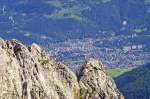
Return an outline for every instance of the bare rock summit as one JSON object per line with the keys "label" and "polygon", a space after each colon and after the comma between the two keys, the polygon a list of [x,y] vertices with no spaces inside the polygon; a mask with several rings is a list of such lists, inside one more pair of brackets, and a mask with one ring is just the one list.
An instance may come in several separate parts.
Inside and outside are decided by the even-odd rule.
{"label": "bare rock summit", "polygon": [[124,98],[118,90],[114,82],[111,77],[107,76],[107,75],[104,70],[102,65],[99,61],[92,59],[91,59],[84,65],[80,71],[79,75],[75,75],[68,67],[61,63],[56,62],[52,59],[49,58],[43,50],[43,49],[38,46],[37,44],[33,44],[29,47],[27,47],[21,43],[16,40],[6,41],[2,39],[0,39],[0,99],[124,99]]}
{"label": "bare rock summit", "polygon": [[113,80],[113,79],[106,74],[103,68],[104,68],[102,63],[100,61],[93,59],[89,59],[83,66],[79,72],[79,76],[78,76],[79,81],[80,89],[81,98],[84,99],[122,99],[124,98],[117,88],[114,81]]}

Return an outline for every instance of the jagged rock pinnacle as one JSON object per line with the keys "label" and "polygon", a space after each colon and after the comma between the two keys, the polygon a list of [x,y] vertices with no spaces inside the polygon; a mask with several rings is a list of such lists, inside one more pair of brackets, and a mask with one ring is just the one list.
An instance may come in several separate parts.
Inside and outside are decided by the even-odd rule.
{"label": "jagged rock pinnacle", "polygon": [[119,91],[118,90],[115,84],[115,83],[112,78],[107,75],[104,70],[103,67],[102,63],[100,61],[93,59],[89,59],[83,67],[82,67],[80,72],[79,73],[79,82],[81,93],[81,95],[82,99],[123,99],[123,97]]}
{"label": "jagged rock pinnacle", "polygon": [[[46,56],[43,51],[37,44],[33,44],[29,47],[27,47],[16,40],[6,41],[0,39],[0,93],[0,99],[123,99],[123,97],[117,89],[115,85],[115,84],[111,78],[107,76],[103,70],[102,64],[98,61],[93,59],[91,59],[84,65],[82,70],[80,72],[80,77],[76,76],[68,67],[61,63],[58,63]],[[76,79],[79,78],[78,80]]]}

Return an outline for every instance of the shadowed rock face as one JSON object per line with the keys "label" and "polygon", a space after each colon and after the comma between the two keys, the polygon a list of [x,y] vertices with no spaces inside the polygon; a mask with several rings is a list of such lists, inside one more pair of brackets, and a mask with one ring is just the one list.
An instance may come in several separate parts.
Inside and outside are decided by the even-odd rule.
{"label": "shadowed rock face", "polygon": [[78,81],[76,75],[64,65],[60,63],[57,63],[48,57],[38,45],[34,44],[33,44],[29,47],[27,47],[15,40],[7,41],[0,39],[0,93],[0,99],[123,99],[123,97],[120,93],[116,88],[116,86],[113,80],[105,74],[101,64],[97,61],[93,59],[90,59],[82,68],[78,76]]}

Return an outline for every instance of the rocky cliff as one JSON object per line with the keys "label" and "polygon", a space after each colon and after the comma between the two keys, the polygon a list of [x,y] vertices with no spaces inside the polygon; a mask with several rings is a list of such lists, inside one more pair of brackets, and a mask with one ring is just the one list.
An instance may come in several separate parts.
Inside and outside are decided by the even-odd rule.
{"label": "rocky cliff", "polygon": [[48,57],[44,51],[37,45],[33,43],[29,48],[15,40],[7,41],[2,40],[4,39],[0,39],[0,99],[124,99],[124,98],[118,90],[113,80],[108,76],[106,74],[101,63],[96,60],[92,59],[88,60],[82,67],[78,75],[76,75],[66,66],[61,63],[56,62]]}

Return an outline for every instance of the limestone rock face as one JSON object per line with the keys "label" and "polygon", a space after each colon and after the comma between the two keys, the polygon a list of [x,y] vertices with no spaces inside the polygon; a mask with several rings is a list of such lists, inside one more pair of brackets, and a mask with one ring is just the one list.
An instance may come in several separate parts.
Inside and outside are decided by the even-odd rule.
{"label": "limestone rock face", "polygon": [[4,39],[0,39],[0,99],[123,99],[123,97],[119,92],[116,87],[114,82],[111,78],[107,76],[98,61],[92,60],[88,61],[86,65],[85,64],[80,72],[79,76],[77,76],[68,68],[64,64],[55,62],[55,61],[49,58],[46,54],[38,45],[34,44],[33,44],[29,47],[27,47],[15,40],[7,41],[2,40]]}
{"label": "limestone rock face", "polygon": [[79,75],[79,79],[80,79],[79,81],[81,93],[81,97],[84,99],[122,99],[124,98],[118,90],[116,86],[114,80],[113,82],[112,78],[107,75],[104,70],[103,67],[102,63],[97,60],[91,59],[89,59],[81,69]]}

